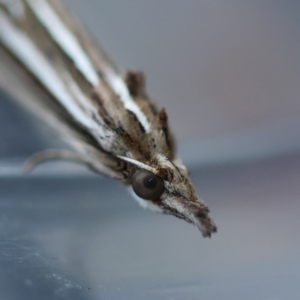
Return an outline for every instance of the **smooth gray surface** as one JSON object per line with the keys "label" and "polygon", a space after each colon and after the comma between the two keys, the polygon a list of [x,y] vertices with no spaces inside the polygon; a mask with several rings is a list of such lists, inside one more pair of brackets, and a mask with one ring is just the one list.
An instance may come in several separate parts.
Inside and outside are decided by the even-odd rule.
{"label": "smooth gray surface", "polygon": [[299,233],[300,155],[235,166],[192,171],[195,184],[201,196],[209,205],[220,231],[210,239],[203,239],[196,229],[180,220],[142,210],[121,187],[109,180],[92,177],[53,177],[1,179],[0,184],[0,299],[196,299],[283,299],[287,300],[298,299],[300,292],[300,246]]}

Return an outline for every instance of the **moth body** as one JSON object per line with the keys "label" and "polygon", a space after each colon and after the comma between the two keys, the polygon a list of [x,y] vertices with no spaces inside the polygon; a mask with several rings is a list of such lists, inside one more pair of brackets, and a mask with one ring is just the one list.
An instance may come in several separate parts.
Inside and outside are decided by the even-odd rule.
{"label": "moth body", "polygon": [[216,231],[216,226],[209,215],[209,209],[196,195],[187,170],[175,153],[175,141],[168,123],[168,118],[165,109],[158,109],[146,92],[143,73],[129,72],[124,76],[82,28],[75,18],[70,15],[57,0],[0,0],[0,48],[6,59],[1,59],[1,66],[10,65],[7,69],[22,73],[35,87],[36,93],[29,94],[27,90],[21,93],[7,80],[8,76],[0,76],[0,84],[15,95],[15,99],[50,125],[73,147],[75,154],[53,151],[35,159],[40,162],[44,157],[49,158],[57,157],[77,160],[97,172],[116,179],[129,187],[133,192],[142,206],[160,212],[173,215],[197,226],[205,238]]}

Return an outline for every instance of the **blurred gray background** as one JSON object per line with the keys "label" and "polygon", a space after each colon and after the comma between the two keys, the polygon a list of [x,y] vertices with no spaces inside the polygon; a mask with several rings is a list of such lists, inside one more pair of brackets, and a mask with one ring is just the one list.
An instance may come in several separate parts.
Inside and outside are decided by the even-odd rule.
{"label": "blurred gray background", "polygon": [[210,207],[220,231],[210,240],[203,240],[195,229],[181,221],[141,210],[124,192],[123,188],[109,180],[90,175],[68,164],[68,169],[59,164],[46,164],[28,177],[20,176],[20,162],[34,152],[57,144],[55,137],[13,103],[5,92],[0,93],[0,245],[0,289],[6,298],[17,299],[61,299],[285,299],[298,300],[300,292],[300,244],[298,230],[300,226],[300,30],[300,1],[256,0],[200,1],[132,1],[68,0],[69,5],[117,63],[125,69],[143,70],[146,75],[148,93],[162,106],[166,107],[179,144],[179,152],[191,170],[198,193]]}

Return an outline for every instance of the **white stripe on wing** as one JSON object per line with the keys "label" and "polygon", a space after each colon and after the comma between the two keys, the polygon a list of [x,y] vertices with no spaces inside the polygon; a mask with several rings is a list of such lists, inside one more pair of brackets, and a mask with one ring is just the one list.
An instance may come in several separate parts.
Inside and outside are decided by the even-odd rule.
{"label": "white stripe on wing", "polygon": [[[46,29],[53,39],[61,48],[74,62],[78,69],[86,79],[95,87],[99,81],[99,78],[97,72],[94,68],[88,56],[85,52],[77,38],[67,27],[51,6],[44,0],[27,0],[31,8],[36,16]],[[106,65],[103,71],[105,78],[112,89],[120,98],[126,109],[127,109],[134,113],[146,132],[150,132],[150,124],[145,115],[134,101],[130,95],[128,89],[123,80],[119,75],[108,66]]]}
{"label": "white stripe on wing", "polygon": [[115,94],[119,96],[125,108],[134,113],[141,124],[144,128],[147,133],[150,132],[151,127],[145,115],[134,101],[130,95],[128,89],[123,80],[120,76],[113,71],[110,67],[106,66],[106,68],[104,72],[105,78]]}
{"label": "white stripe on wing", "polygon": [[46,1],[42,0],[27,0],[27,1],[35,15],[41,23],[46,29],[53,39],[61,48],[73,61],[76,66],[81,73],[91,85],[96,86],[99,81],[99,78],[97,72],[94,68],[88,56],[83,49],[80,44],[76,37],[67,27],[52,7]]}
{"label": "white stripe on wing", "polygon": [[79,108],[74,100],[68,92],[62,81],[49,62],[45,58],[43,55],[30,39],[13,24],[1,10],[0,13],[0,38],[5,46],[10,50],[45,87],[66,109],[74,118],[76,120],[87,128],[94,128],[95,124],[93,120],[87,117]]}

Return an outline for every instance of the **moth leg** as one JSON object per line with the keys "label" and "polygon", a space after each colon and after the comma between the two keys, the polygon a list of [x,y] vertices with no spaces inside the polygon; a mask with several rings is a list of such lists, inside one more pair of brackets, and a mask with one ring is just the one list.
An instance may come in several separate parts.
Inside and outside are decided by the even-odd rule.
{"label": "moth leg", "polygon": [[46,161],[56,159],[60,159],[74,161],[83,164],[88,164],[84,159],[83,157],[78,154],[75,153],[68,150],[56,149],[47,149],[49,150],[42,151],[35,154],[30,157],[25,163],[23,169],[24,173],[29,173],[38,165],[45,162]]}

